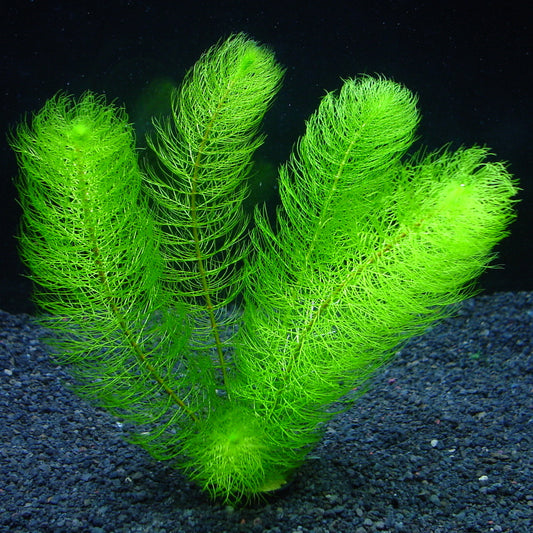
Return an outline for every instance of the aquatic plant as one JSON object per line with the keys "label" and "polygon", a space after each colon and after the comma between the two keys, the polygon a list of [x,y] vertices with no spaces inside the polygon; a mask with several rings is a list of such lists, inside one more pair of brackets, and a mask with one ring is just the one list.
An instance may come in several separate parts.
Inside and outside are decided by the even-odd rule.
{"label": "aquatic plant", "polygon": [[280,204],[273,221],[262,206],[250,218],[243,208],[255,151],[263,141],[260,124],[281,83],[284,71],[268,48],[239,33],[209,49],[172,94],[172,115],[155,121],[147,155],[140,163],[132,128],[124,111],[89,92],[77,99],[58,93],[28,123],[22,122],[10,138],[21,168],[17,184],[23,211],[20,233],[20,253],[30,270],[42,324],[54,332],[49,341],[55,360],[70,367],[78,393],[139,428],[129,437],[157,459],[172,461],[213,496],[235,502],[282,487],[320,439],[326,422],[354,401],[369,377],[394,354],[398,345],[451,311],[449,307],[474,293],[474,280],[493,259],[493,247],[505,234],[512,217],[516,185],[502,162],[489,161],[489,149],[474,147],[407,157],[419,119],[415,96],[399,83],[377,76],[345,80],[339,92],[327,92],[279,175]]}

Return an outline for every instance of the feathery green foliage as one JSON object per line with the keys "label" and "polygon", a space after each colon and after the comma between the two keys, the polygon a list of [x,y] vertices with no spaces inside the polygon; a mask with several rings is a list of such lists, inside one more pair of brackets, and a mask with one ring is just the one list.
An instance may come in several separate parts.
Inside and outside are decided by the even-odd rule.
{"label": "feathery green foliage", "polygon": [[[22,171],[18,184],[23,212],[20,237],[21,256],[29,266],[37,288],[35,301],[45,313],[40,317],[44,325],[59,332],[50,339],[60,363],[73,363],[72,370],[79,382],[78,391],[123,418],[139,424],[158,423],[158,432],[149,437],[163,440],[165,450],[177,439],[175,428],[185,416],[188,420],[199,407],[193,393],[194,386],[182,363],[182,352],[188,338],[183,305],[176,303],[160,283],[164,263],[159,248],[159,237],[145,201],[140,198],[142,176],[136,160],[132,130],[123,112],[105,104],[105,100],[87,92],[77,103],[62,94],[52,98],[34,118],[31,127],[21,124],[12,140]],[[136,439],[148,440],[140,433]]]}
{"label": "feathery green foliage", "polygon": [[[158,222],[164,231],[163,248],[167,267],[165,279],[177,298],[189,300],[189,318],[194,324],[193,345],[199,378],[213,395],[227,389],[227,364],[224,352],[229,340],[221,340],[221,327],[227,330],[235,325],[237,315],[218,312],[229,305],[242,290],[244,272],[239,267],[251,249],[245,237],[249,222],[241,206],[248,193],[247,181],[253,154],[264,139],[257,133],[262,119],[279,86],[283,73],[270,51],[240,34],[208,50],[187,75],[181,87],[172,94],[172,118],[164,122],[155,122],[156,136],[147,140],[158,158],[159,167],[149,169],[149,177],[146,181]],[[215,348],[219,363],[213,364],[210,351]],[[217,399],[209,397],[210,404]]]}
{"label": "feathery green foliage", "polygon": [[[131,127],[123,111],[88,92],[77,101],[61,94],[50,100],[29,125],[22,124],[11,138],[22,172],[17,182],[24,214],[20,234],[21,254],[33,274],[42,323],[55,330],[52,340],[57,360],[71,364],[80,393],[140,427],[131,437],[158,459],[173,459],[211,495],[233,503],[281,487],[320,438],[325,424],[340,408],[339,399],[351,403],[370,375],[393,355],[397,346],[450,311],[450,306],[474,293],[474,280],[492,260],[493,250],[512,219],[516,185],[502,163],[490,162],[488,149],[477,147],[407,157],[419,119],[415,96],[400,84],[379,77],[345,81],[339,93],[327,93],[286,165],[279,170],[280,205],[274,222],[258,207],[252,224],[243,211],[253,154],[262,141],[260,123],[280,85],[283,74],[271,51],[239,33],[215,46],[204,54],[172,96],[172,116],[156,122],[144,171],[139,169]],[[236,297],[242,294],[244,309],[237,311]]]}

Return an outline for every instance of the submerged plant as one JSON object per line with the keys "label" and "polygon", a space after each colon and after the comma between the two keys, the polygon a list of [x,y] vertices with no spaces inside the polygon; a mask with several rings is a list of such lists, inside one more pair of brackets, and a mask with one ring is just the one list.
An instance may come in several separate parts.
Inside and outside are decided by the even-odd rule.
{"label": "submerged plant", "polygon": [[279,175],[280,204],[274,222],[258,207],[251,222],[243,210],[253,155],[264,138],[258,133],[261,121],[281,83],[283,72],[269,49],[238,33],[205,53],[172,96],[172,117],[155,123],[148,156],[140,169],[132,129],[123,110],[88,92],[77,100],[61,93],[48,101],[29,126],[23,122],[10,138],[21,170],[17,184],[23,211],[20,235],[21,254],[30,269],[42,324],[56,331],[51,342],[56,360],[71,367],[80,394],[140,428],[130,438],[157,459],[173,461],[215,497],[234,502],[281,487],[320,439],[326,422],[336,414],[333,405],[363,383],[392,356],[398,345],[449,312],[449,306],[473,294],[473,282],[493,258],[492,248],[504,235],[513,215],[515,183],[501,162],[488,162],[489,150],[477,146],[407,158],[419,119],[415,96],[400,84],[383,78],[362,77],[345,81],[339,93],[328,93],[307,123],[306,131]]}

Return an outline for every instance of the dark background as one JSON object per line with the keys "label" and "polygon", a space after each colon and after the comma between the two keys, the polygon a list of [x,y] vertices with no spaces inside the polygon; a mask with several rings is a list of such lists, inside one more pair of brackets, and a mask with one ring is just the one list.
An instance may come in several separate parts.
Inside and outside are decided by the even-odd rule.
{"label": "dark background", "polygon": [[[141,137],[151,114],[163,111],[166,88],[177,83],[204,50],[230,33],[244,31],[259,41],[269,44],[287,70],[284,86],[264,125],[270,137],[261,155],[276,166],[284,160],[325,91],[340,87],[342,79],[362,73],[379,73],[403,83],[418,95],[423,118],[419,131],[422,144],[434,149],[451,142],[452,146],[488,144],[520,180],[522,189],[518,220],[512,225],[512,233],[499,248],[501,269],[489,270],[480,281],[486,292],[533,290],[533,277],[530,266],[533,247],[530,229],[533,221],[532,138],[532,26],[527,2],[462,2],[354,1],[344,2],[129,2],[125,1],[91,2],[17,1],[0,8],[1,69],[0,130],[7,133],[26,112],[37,111],[56,91],[63,90],[78,95],[88,88],[124,104]],[[12,178],[17,173],[15,159],[2,132],[0,139],[1,172],[0,177],[0,309],[12,312],[32,312],[29,296],[30,288],[17,257],[15,236],[19,214]],[[264,199],[276,198],[271,184],[259,191]]]}

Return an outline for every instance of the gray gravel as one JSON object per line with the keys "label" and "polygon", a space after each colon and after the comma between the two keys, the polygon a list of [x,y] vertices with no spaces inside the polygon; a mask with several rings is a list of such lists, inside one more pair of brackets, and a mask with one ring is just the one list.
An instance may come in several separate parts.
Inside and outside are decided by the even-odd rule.
{"label": "gray gravel", "polygon": [[309,532],[404,532],[409,533],[498,532],[531,533],[533,524],[533,293],[520,292],[478,297],[464,303],[456,317],[449,318],[403,348],[391,364],[376,375],[371,388],[352,409],[331,423],[323,440],[287,490],[268,501],[245,509],[235,509],[211,502],[178,472],[152,460],[145,452],[123,441],[124,428],[107,414],[84,403],[68,390],[69,376],[51,362],[38,339],[39,329],[28,315],[12,315],[0,311],[0,532],[116,532],[262,532],[266,533]]}

